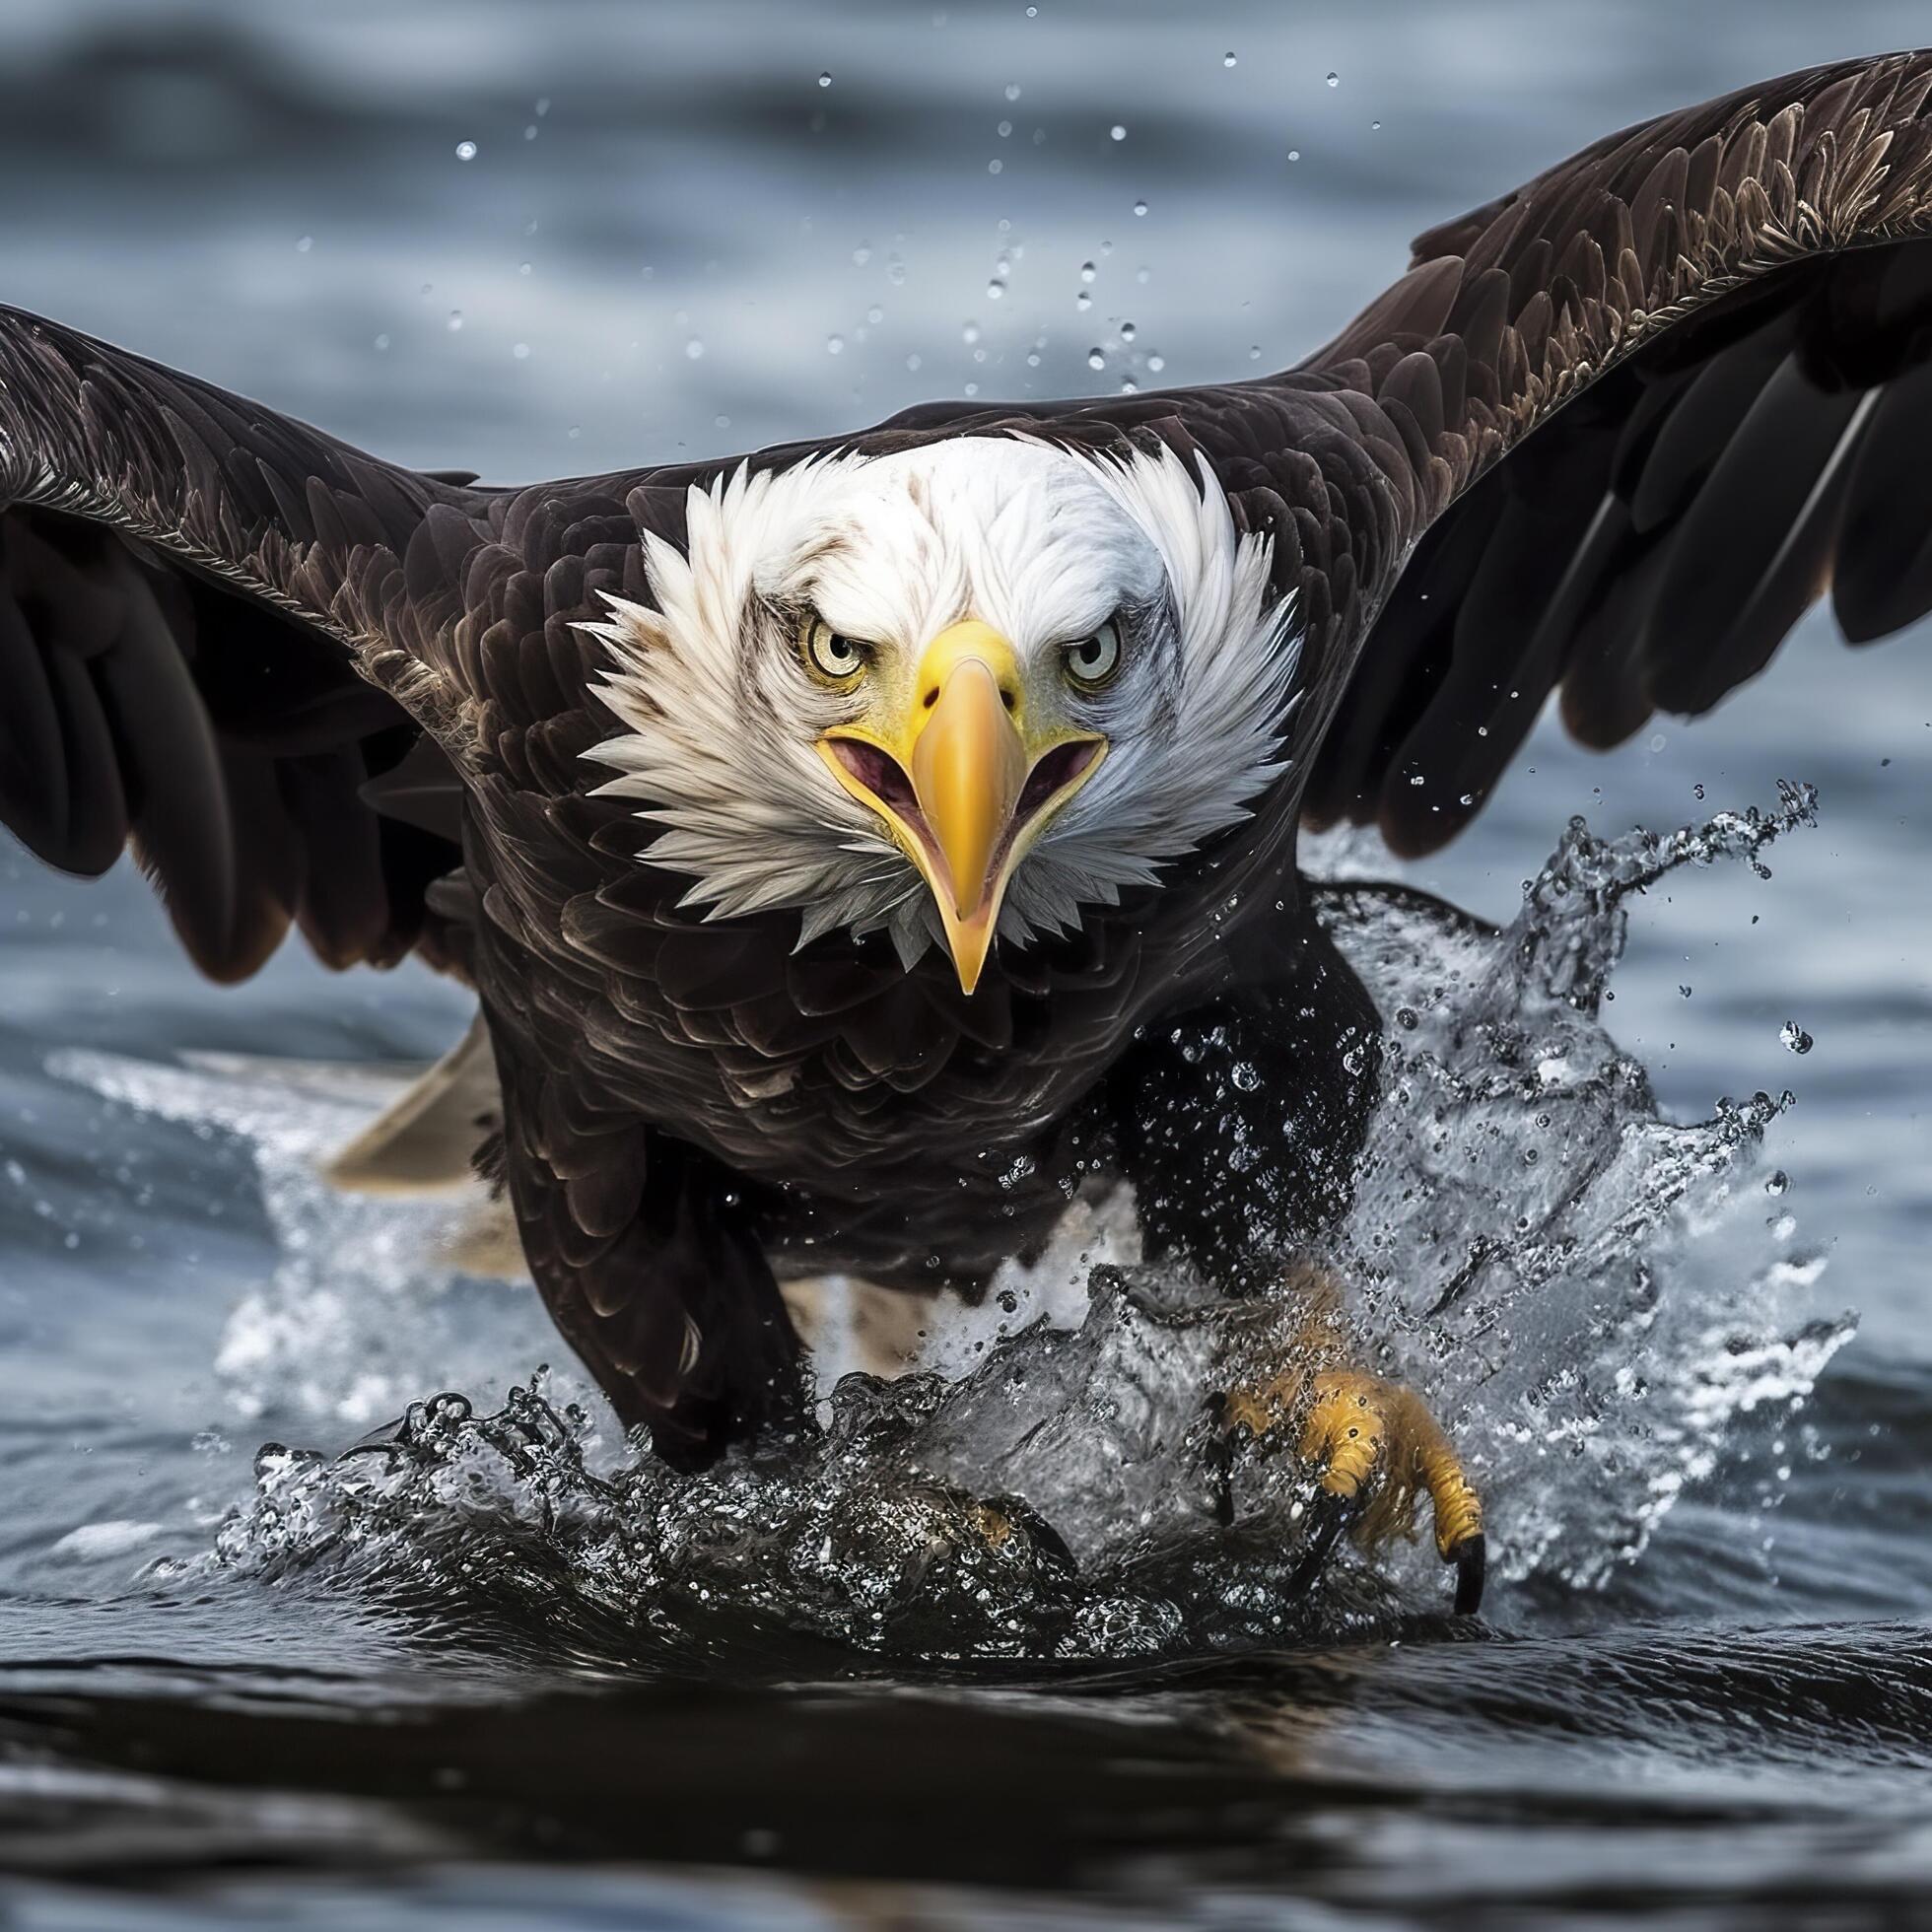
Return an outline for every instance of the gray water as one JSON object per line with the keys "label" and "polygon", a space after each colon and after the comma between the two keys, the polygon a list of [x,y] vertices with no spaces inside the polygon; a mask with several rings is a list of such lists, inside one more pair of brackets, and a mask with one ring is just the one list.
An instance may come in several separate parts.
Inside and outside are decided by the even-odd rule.
{"label": "gray water", "polygon": [[[1412,879],[1526,936],[1616,937],[1614,909],[1523,900],[1574,812],[1607,837],[1776,802],[1781,778],[1817,786],[1819,816],[1758,857],[1673,870],[1627,901],[1628,950],[1588,1026],[1496,965],[1514,951],[1409,916],[1350,927],[1390,1002],[1418,1010],[1355,1228],[1365,1329],[1442,1402],[1493,1498],[1497,1574],[1482,1628],[1456,1626],[1421,1556],[1346,1562],[1312,1605],[1280,1603],[1293,1472],[1246,1479],[1258,1551],[1139,1512],[1193,1494],[1180,1429],[1136,1437],[1098,1484],[1098,1421],[1057,1472],[1014,1459],[974,1409],[1017,1370],[1178,1414],[1199,1358],[1107,1286],[1080,1334],[1010,1333],[960,1388],[841,1398],[882,1432],[810,1467],[668,1495],[599,1421],[526,1288],[459,1276],[443,1258],[448,1208],[344,1204],[311,1165],[467,1019],[461,997],[415,970],[332,979],[293,950],[236,993],[199,985],[130,872],[82,888],[0,852],[0,1917],[24,1925],[1077,1922],[1090,1911],[1225,1924],[1860,1918],[1918,1908],[1932,1881],[1932,1346],[1925,1318],[1932,689],[1921,633],[1851,655],[1814,618],[1760,683],[1694,727],[1667,722],[1607,761],[1540,733],[1478,827]],[[1922,8],[1071,6],[439,4],[312,8],[14,0],[0,24],[3,297],[200,372],[395,457],[519,479],[835,431],[928,396],[1093,393],[1280,366],[1400,270],[1407,237],[1617,124],[1793,65],[1923,38]],[[908,1457],[927,1479],[1016,1488],[1079,1550],[1080,1573],[941,1574],[937,1616],[908,1626],[891,1590]],[[553,1365],[515,1441],[455,1410],[416,1412],[407,1448],[332,1458],[446,1389],[496,1412]],[[1504,1249],[1447,1324],[1416,1319],[1433,1269],[1481,1223]],[[1455,1023],[1487,1000],[1492,1058],[1456,1059]],[[1372,845],[1323,849],[1332,871],[1395,876]],[[1434,1153],[1413,1123],[1445,1106],[1459,1130]],[[724,1521],[761,1526],[749,1552],[716,1554]],[[815,1531],[860,1525],[832,1561]]]}

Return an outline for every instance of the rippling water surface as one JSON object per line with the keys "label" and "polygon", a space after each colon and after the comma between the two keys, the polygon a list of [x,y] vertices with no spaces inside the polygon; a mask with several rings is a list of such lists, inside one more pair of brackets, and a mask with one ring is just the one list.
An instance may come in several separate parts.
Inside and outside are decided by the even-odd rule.
{"label": "rippling water surface", "polygon": [[[1342,1556],[1311,1593],[1294,1587],[1307,1477],[1287,1456],[1241,1459],[1220,1528],[1200,1395],[1278,1339],[1276,1310],[1201,1308],[1143,1270],[1105,1215],[939,1349],[954,1378],[842,1386],[810,1450],[679,1485],[635,1461],[521,1287],[461,1271],[468,1203],[345,1201],[314,1169],[468,1019],[460,995],[415,971],[332,979],[293,951],[237,993],[199,986],[133,875],[80,888],[0,853],[0,1920],[30,1926],[1076,1922],[1102,1912],[1156,1924],[1898,1921],[1932,1890],[1932,1345],[1928,1323],[1932,695],[1924,633],[1852,656],[1814,620],[1763,682],[1694,728],[1669,723],[1607,762],[1543,733],[1461,845],[1402,879],[1359,841],[1319,845],[1326,915],[1398,1023],[1357,1210],[1340,1241],[1360,1342],[1436,1400],[1492,1499],[1493,1579],[1484,1622],[1458,1622],[1422,1550]],[[1280,365],[1399,270],[1405,238],[1614,125],[1767,72],[1923,36],[1922,10],[1474,6],[637,6],[451,0],[310,9],[27,0],[0,20],[0,294],[234,384],[396,457],[520,478],[835,430],[928,395],[1093,392]],[[1016,1532],[990,1544],[973,1499],[992,1495]]]}

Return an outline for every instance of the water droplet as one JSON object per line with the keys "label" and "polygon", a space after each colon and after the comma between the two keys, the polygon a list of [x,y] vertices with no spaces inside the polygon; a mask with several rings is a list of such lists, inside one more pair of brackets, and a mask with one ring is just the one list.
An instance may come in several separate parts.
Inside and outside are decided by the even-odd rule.
{"label": "water droplet", "polygon": [[1130,320],[1121,322],[1119,333],[1123,342],[1131,343],[1136,339],[1137,333],[1136,325]]}
{"label": "water droplet", "polygon": [[1331,89],[1339,86],[1340,77],[1338,72],[1331,70],[1326,77],[1326,83]]}
{"label": "water droplet", "polygon": [[987,288],[987,295],[989,300],[999,300],[1002,298],[1005,291],[1005,285],[996,278],[990,281]]}
{"label": "water droplet", "polygon": [[822,71],[818,77],[817,84],[821,89],[829,88],[832,83],[832,76],[829,71]]}
{"label": "water droplet", "polygon": [[1808,1054],[1815,1044],[1813,1036],[1794,1021],[1788,1019],[1781,1028],[1779,1034],[1780,1041],[1791,1052],[1798,1055]]}
{"label": "water droplet", "polygon": [[685,353],[688,359],[695,361],[701,359],[705,353],[705,345],[700,338],[693,337],[686,342]]}
{"label": "water droplet", "polygon": [[1251,344],[1249,352],[1249,360],[1259,360],[1261,357],[1261,349],[1259,344]]}
{"label": "water droplet", "polygon": [[922,358],[916,353],[910,353],[906,359],[906,366],[909,371],[918,372],[922,365]]}
{"label": "water droplet", "polygon": [[1083,290],[1076,294],[1075,307],[1077,311],[1086,312],[1091,307],[1091,297]]}
{"label": "water droplet", "polygon": [[996,159],[989,162],[988,167],[989,173],[997,175],[1002,172],[1002,164],[1000,160]]}
{"label": "water droplet", "polygon": [[520,341],[514,344],[512,352],[515,359],[519,360],[527,359],[530,353],[529,344]]}
{"label": "water droplet", "polygon": [[1414,1031],[1419,1023],[1418,1015],[1413,1007],[1405,1005],[1398,1008],[1395,1016],[1399,1026],[1405,1030]]}
{"label": "water droplet", "polygon": [[297,240],[295,246],[297,252],[306,253],[310,251],[313,244],[313,240],[311,236],[304,235]]}
{"label": "water droplet", "polygon": [[377,335],[374,339],[374,347],[379,351],[386,351],[390,345],[390,336],[385,332]]}
{"label": "water droplet", "polygon": [[1151,373],[1160,374],[1166,366],[1164,357],[1156,352],[1147,357],[1147,367]]}
{"label": "water droplet", "polygon": [[1103,370],[1105,366],[1105,356],[1103,350],[1097,346],[1089,350],[1087,360],[1089,368],[1095,371]]}
{"label": "water droplet", "polygon": [[1237,65],[1237,57],[1235,52],[1231,50],[1224,54],[1222,63],[1224,67],[1230,69]]}
{"label": "water droplet", "polygon": [[1012,121],[1003,119],[997,124],[996,131],[1000,138],[1008,138],[1012,131]]}
{"label": "water droplet", "polygon": [[1120,386],[1120,392],[1126,394],[1138,393],[1138,383],[1132,376],[1123,377]]}
{"label": "water droplet", "polygon": [[827,337],[826,348],[828,353],[835,356],[843,353],[845,346],[844,338],[836,333]]}
{"label": "water droplet", "polygon": [[463,317],[460,310],[451,310],[447,321],[447,327],[448,331],[453,332],[459,331],[463,325]]}
{"label": "water droplet", "polygon": [[1082,263],[1080,269],[1080,277],[1082,281],[1089,284],[1094,281],[1097,273],[1096,265],[1091,259]]}
{"label": "water droplet", "polygon": [[979,324],[973,320],[968,320],[962,326],[962,340],[969,346],[980,341],[982,332]]}
{"label": "water droplet", "polygon": [[519,263],[518,271],[520,276],[529,276],[532,271],[532,264],[527,260]]}
{"label": "water droplet", "polygon": [[456,145],[454,152],[458,160],[465,162],[473,160],[478,152],[477,144],[471,140],[463,140]]}
{"label": "water droplet", "polygon": [[1378,119],[1371,120],[1371,131],[1380,131],[1383,123]]}
{"label": "water droplet", "polygon": [[882,308],[875,306],[866,310],[866,316],[868,323],[876,325],[884,319],[884,312]]}
{"label": "water droplet", "polygon": [[1133,212],[1136,217],[1144,217],[1148,211],[1148,204],[1143,200],[1137,200],[1133,207]]}
{"label": "water droplet", "polygon": [[1016,103],[1021,97],[1022,91],[1020,85],[1016,83],[1008,83],[1003,90],[1004,99],[1010,103]]}
{"label": "water droplet", "polygon": [[1786,1193],[1790,1185],[1788,1174],[1780,1169],[1772,1173],[1763,1184],[1765,1193],[1774,1198],[1779,1197]]}
{"label": "water droplet", "polygon": [[1290,149],[1287,154],[1287,160],[1291,163],[1297,163],[1301,158],[1299,149]]}
{"label": "water droplet", "polygon": [[1127,129],[1125,125],[1117,123],[1110,128],[1110,138],[1116,142],[1123,142],[1127,137]]}

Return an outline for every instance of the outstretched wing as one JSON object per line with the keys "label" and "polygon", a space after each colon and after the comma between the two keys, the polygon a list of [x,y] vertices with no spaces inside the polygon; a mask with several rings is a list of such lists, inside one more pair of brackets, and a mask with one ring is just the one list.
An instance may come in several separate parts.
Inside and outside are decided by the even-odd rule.
{"label": "outstretched wing", "polygon": [[427,885],[456,862],[453,782],[424,724],[453,727],[455,707],[437,661],[456,606],[459,561],[478,542],[475,492],[379,461],[277,413],[19,310],[0,311],[0,821],[48,863],[97,875],[131,845],[161,892],[189,954],[211,978],[240,979],[256,969],[296,923],[327,964],[393,961],[423,936]]}
{"label": "outstretched wing", "polygon": [[[773,1277],[720,1162],[644,1128],[653,1062],[627,1067],[627,1038],[596,1037],[563,938],[571,907],[637,869],[628,847],[613,859],[591,851],[593,833],[630,822],[626,807],[586,796],[597,780],[581,755],[613,727],[593,700],[599,648],[579,626],[605,613],[600,592],[646,595],[639,526],[681,534],[685,488],[642,473],[494,492],[390,466],[273,412],[53,324],[0,310],[0,820],[45,861],[79,873],[104,871],[131,842],[200,968],[225,980],[256,969],[295,923],[327,963],[391,962],[415,945],[482,980],[504,1087],[497,1158],[536,1278],[560,1325],[630,1420],[650,1421],[666,1456],[698,1461],[792,1392],[796,1348]],[[599,1107],[600,1083],[583,1065],[603,1051],[644,1089]],[[656,962],[648,920],[640,923],[641,966]],[[467,825],[477,871],[457,876]]]}
{"label": "outstretched wing", "polygon": [[1798,616],[1828,588],[1846,639],[1860,643],[1899,629],[1932,607],[1932,53],[1819,68],[1608,137],[1521,189],[1420,238],[1410,273],[1283,383],[1320,381],[1350,401],[1386,459],[1391,519],[1413,551],[1353,662],[1336,667],[1334,714],[1304,799],[1311,818],[1375,823],[1400,852],[1440,846],[1477,811],[1554,689],[1571,731],[1594,746],[1622,741],[1656,710],[1700,713],[1762,668]]}

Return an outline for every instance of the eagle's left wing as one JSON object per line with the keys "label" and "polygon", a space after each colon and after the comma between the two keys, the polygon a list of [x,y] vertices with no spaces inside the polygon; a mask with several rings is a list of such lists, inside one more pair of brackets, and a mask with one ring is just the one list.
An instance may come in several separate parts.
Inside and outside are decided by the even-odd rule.
{"label": "eagle's left wing", "polygon": [[[1333,560],[1300,567],[1313,620],[1338,607],[1303,721],[1309,817],[1373,823],[1403,853],[1437,848],[1474,816],[1554,689],[1572,732],[1597,746],[1622,741],[1656,710],[1700,713],[1762,668],[1797,618],[1828,587],[1845,637],[1863,643],[1932,610],[1932,54],[1920,51],[1810,70],[1610,136],[1522,188],[1421,238],[1411,272],[1298,370],[1220,392],[1184,418],[1226,481],[1286,502],[1304,558],[1324,544]],[[1266,447],[1284,422],[1299,447]]]}

